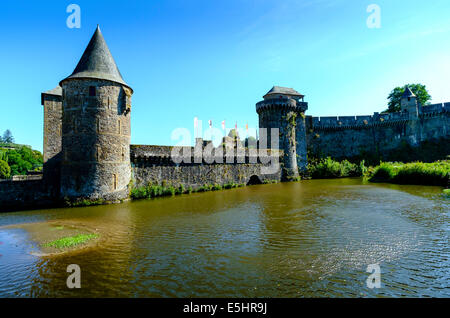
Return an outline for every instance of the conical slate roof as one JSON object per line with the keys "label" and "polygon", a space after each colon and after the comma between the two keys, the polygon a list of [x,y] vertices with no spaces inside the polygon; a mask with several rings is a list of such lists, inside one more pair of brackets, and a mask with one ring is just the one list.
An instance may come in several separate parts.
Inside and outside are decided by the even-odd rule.
{"label": "conical slate roof", "polygon": [[122,84],[131,89],[128,84],[125,83],[105,41],[98,25],[97,28],[79,62],[72,74],[64,80],[78,78],[90,78],[107,80]]}
{"label": "conical slate roof", "polygon": [[405,91],[402,96],[403,97],[416,97],[416,96],[411,90],[408,85],[407,87],[406,85]]}
{"label": "conical slate roof", "polygon": [[291,88],[277,86],[273,86],[273,87],[264,97],[274,94],[283,94],[287,95],[298,96],[302,97],[305,96],[301,94],[295,90]]}

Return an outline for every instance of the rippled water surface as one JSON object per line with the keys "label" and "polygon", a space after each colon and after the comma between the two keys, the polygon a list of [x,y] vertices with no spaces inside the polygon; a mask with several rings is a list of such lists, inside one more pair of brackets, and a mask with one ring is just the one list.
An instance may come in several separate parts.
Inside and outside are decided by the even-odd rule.
{"label": "rippled water surface", "polygon": [[[427,296],[450,297],[449,224],[450,200],[442,196],[442,188],[434,187],[364,184],[358,179],[316,180],[293,183],[253,186],[237,189],[95,207],[30,211],[0,214],[0,296],[7,297],[85,296],[164,297],[316,297],[385,297],[400,296],[417,297]],[[38,257],[31,253],[33,246],[24,230],[3,228],[7,225],[60,220],[96,229],[101,233],[101,239],[95,247],[50,257]],[[68,264],[80,264],[82,289],[70,290],[66,286]],[[379,264],[381,269],[381,289],[366,288],[368,264]]]}

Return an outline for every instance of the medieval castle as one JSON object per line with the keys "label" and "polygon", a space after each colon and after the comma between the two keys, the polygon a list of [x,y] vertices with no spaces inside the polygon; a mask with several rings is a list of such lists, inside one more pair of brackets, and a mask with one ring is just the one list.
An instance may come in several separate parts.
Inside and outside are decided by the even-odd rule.
{"label": "medieval castle", "polygon": [[[52,90],[42,93],[41,100],[44,110],[44,166],[42,178],[37,180],[7,181],[0,182],[0,207],[33,206],[45,202],[49,203],[63,198],[76,199],[100,199],[110,201],[127,199],[131,185],[140,186],[150,183],[168,182],[172,184],[196,187],[205,184],[245,183],[295,177],[307,168],[307,153],[341,159],[362,156],[368,153],[376,153],[384,158],[405,143],[413,147],[430,140],[445,140],[448,148],[450,103],[421,106],[412,91],[407,88],[401,102],[401,112],[368,116],[313,117],[304,115],[309,105],[304,100],[304,96],[293,89],[275,86],[256,105],[260,128],[267,128],[267,145],[271,146],[273,137],[271,128],[278,128],[279,140],[279,149],[270,149],[271,156],[280,161],[280,168],[269,173],[262,173],[261,167],[267,166],[268,162],[263,162],[249,149],[244,149],[239,161],[208,162],[203,159],[175,164],[171,156],[172,146],[147,146],[130,144],[131,128],[130,124],[132,88],[124,81],[98,26],[73,73]],[[197,140],[195,147],[191,147],[194,155],[207,146],[208,142]],[[231,148],[240,148],[236,144]]]}

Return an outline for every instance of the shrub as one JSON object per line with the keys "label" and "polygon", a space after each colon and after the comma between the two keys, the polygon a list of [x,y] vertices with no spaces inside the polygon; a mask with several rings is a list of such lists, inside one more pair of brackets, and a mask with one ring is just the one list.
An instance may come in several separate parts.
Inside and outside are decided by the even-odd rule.
{"label": "shrub", "polygon": [[380,165],[376,167],[370,179],[371,182],[388,182],[392,180],[396,173],[395,171],[396,167],[391,163],[381,163]]}
{"label": "shrub", "polygon": [[427,163],[417,162],[405,164],[401,163],[383,163],[376,167],[369,180],[372,182],[390,182],[400,184],[408,184],[431,185],[448,186],[450,179],[450,160],[440,161],[432,163]]}
{"label": "shrub", "polygon": [[6,179],[10,178],[11,172],[11,170],[7,162],[2,160],[0,160],[0,179]]}
{"label": "shrub", "polygon": [[366,169],[363,161],[358,165],[352,163],[347,160],[344,160],[340,162],[334,160],[329,157],[316,161],[311,162],[308,167],[308,171],[312,178],[332,178],[351,177],[362,176]]}

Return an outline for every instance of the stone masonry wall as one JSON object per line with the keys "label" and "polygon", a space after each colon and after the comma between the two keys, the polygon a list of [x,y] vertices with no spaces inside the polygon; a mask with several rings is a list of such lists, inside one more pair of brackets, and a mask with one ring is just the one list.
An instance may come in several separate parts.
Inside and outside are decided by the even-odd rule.
{"label": "stone masonry wall", "polygon": [[[63,110],[63,134],[62,143],[63,153],[61,175],[61,197],[115,200],[128,197],[128,185],[130,181],[131,174],[129,150],[130,144],[130,115],[127,109],[131,103],[125,89],[122,85],[113,82],[101,80],[68,80],[62,83],[64,95]],[[89,96],[89,90],[90,86],[95,87],[95,96]]]}
{"label": "stone masonry wall", "polygon": [[44,165],[43,169],[45,182],[51,189],[56,196],[59,193],[60,181],[61,148],[62,146],[62,96],[51,95],[43,93],[42,96],[42,100],[44,111],[43,156]]}
{"label": "stone masonry wall", "polygon": [[42,179],[40,180],[22,180],[18,181],[6,180],[0,180],[0,211],[9,211],[38,208],[42,207],[51,206],[55,204],[54,198],[49,191],[47,191]]}
{"label": "stone masonry wall", "polygon": [[[268,180],[281,180],[281,169],[268,171],[263,168],[270,166],[270,162],[261,163],[263,162],[252,163],[248,151],[243,158],[243,163],[226,163],[226,158],[224,158],[223,163],[210,164],[204,163],[194,163],[194,158],[188,163],[175,164],[170,157],[172,147],[136,145],[131,145],[132,171],[132,178],[135,187],[145,186],[149,184],[167,185],[191,187],[194,189],[207,184],[216,184],[223,185],[229,183],[247,184],[252,176],[257,176],[261,182]],[[194,148],[191,148],[193,154]]]}
{"label": "stone masonry wall", "polygon": [[414,147],[425,141],[436,141],[442,138],[450,138],[450,109],[441,104],[437,107],[433,105],[423,107],[417,119],[413,120],[409,119],[407,114],[400,113],[388,114],[374,114],[374,116],[357,116],[329,117],[307,117],[307,137],[308,151],[313,155],[322,157],[329,156],[338,159],[364,157],[371,153],[389,161],[390,155],[406,143]]}

